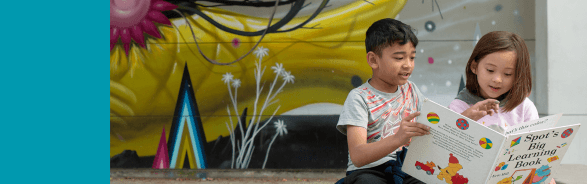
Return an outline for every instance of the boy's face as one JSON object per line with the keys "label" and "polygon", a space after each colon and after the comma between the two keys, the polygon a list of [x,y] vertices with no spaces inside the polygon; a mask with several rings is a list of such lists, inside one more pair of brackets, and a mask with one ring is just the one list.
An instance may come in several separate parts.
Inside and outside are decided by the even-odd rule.
{"label": "boy's face", "polygon": [[384,83],[388,87],[394,88],[398,85],[402,85],[406,83],[408,79],[411,75],[414,68],[414,60],[416,53],[415,48],[411,42],[401,45],[396,40],[392,45],[387,47],[383,49],[380,57],[372,51],[367,54],[369,64],[373,70],[373,78]]}

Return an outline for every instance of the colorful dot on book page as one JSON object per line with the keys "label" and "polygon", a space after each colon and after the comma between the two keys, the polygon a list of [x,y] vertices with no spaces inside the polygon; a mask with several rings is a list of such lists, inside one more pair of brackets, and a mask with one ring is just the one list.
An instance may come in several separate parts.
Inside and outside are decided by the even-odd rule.
{"label": "colorful dot on book page", "polygon": [[433,124],[437,124],[439,121],[440,120],[438,115],[436,113],[432,112],[431,112],[427,114],[427,118],[429,122]]}
{"label": "colorful dot on book page", "polygon": [[433,64],[434,63],[434,59],[432,57],[428,57],[428,62],[429,64]]}
{"label": "colorful dot on book page", "polygon": [[566,130],[562,133],[561,138],[566,138],[570,136],[573,132],[573,130],[574,129],[570,128]]}
{"label": "colorful dot on book page", "polygon": [[492,145],[492,143],[490,139],[486,138],[481,138],[479,142],[479,144],[482,148],[487,149],[491,149]]}
{"label": "colorful dot on book page", "polygon": [[467,130],[469,128],[469,124],[465,119],[461,118],[460,118],[456,121],[456,125],[459,129],[463,130]]}

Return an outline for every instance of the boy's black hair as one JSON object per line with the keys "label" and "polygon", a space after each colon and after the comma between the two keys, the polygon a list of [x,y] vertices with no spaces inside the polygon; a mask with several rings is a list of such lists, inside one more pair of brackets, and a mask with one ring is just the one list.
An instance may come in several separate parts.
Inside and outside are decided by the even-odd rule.
{"label": "boy's black hair", "polygon": [[366,49],[367,53],[371,51],[375,53],[379,56],[381,56],[381,51],[388,46],[391,46],[394,42],[399,41],[398,44],[402,45],[406,44],[409,40],[415,48],[418,43],[418,39],[412,31],[411,27],[397,20],[389,18],[385,18],[377,21],[372,24],[368,29],[366,33],[366,37],[365,41]]}

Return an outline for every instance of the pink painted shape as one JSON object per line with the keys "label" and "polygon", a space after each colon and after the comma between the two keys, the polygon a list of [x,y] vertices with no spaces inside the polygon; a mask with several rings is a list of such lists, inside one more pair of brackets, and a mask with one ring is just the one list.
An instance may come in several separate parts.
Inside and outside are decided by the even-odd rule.
{"label": "pink painted shape", "polygon": [[234,38],[232,41],[232,46],[236,48],[238,48],[240,45],[240,40],[238,38]]}
{"label": "pink painted shape", "polygon": [[131,38],[135,40],[135,42],[139,44],[141,47],[145,48],[143,31],[142,30],[140,25],[136,25],[131,28]]}
{"label": "pink painted shape", "polygon": [[138,24],[147,14],[151,5],[151,0],[110,0],[110,24],[115,27],[125,28],[129,28],[133,26]]}
{"label": "pink painted shape", "polygon": [[156,26],[152,21],[171,26],[171,21],[160,11],[166,11],[176,9],[178,6],[162,0],[110,0],[110,14],[111,36],[110,40],[111,44],[111,51],[114,47],[114,45],[117,42],[119,37],[121,37],[126,55],[128,55],[131,45],[131,38],[134,39],[137,44],[146,49],[143,33],[143,31],[157,38],[162,38]]}
{"label": "pink painted shape", "polygon": [[110,30],[111,31],[110,38],[110,43],[114,44],[115,43],[117,42],[120,35],[120,29],[116,27],[111,27]]}
{"label": "pink painted shape", "polygon": [[140,23],[144,31],[148,34],[157,38],[161,38],[160,34],[156,26],[151,21],[147,20],[144,20]]}
{"label": "pink painted shape", "polygon": [[154,169],[168,169],[169,167],[169,159],[167,146],[166,141],[165,130],[163,127],[163,130],[159,144],[152,167]]}
{"label": "pink painted shape", "polygon": [[153,9],[159,11],[165,11],[172,10],[177,8],[177,5],[172,4],[165,1],[153,1],[151,7]]}
{"label": "pink painted shape", "polygon": [[151,11],[147,14],[149,19],[154,21],[158,23],[169,25],[171,26],[171,22],[170,21],[165,15],[158,11]]}
{"label": "pink painted shape", "polygon": [[428,62],[429,64],[433,64],[434,63],[434,59],[432,57],[428,57]]}

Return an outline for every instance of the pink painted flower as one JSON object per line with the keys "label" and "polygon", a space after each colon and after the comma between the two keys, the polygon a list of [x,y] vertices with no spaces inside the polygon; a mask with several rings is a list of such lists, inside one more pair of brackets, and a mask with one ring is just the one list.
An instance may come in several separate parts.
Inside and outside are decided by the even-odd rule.
{"label": "pink painted flower", "polygon": [[169,20],[161,11],[166,11],[175,9],[177,6],[162,0],[111,0],[110,5],[110,50],[113,49],[119,38],[122,42],[126,53],[128,55],[132,40],[145,49],[145,41],[143,33],[144,32],[156,38],[162,38],[154,22],[171,26],[171,22]]}

